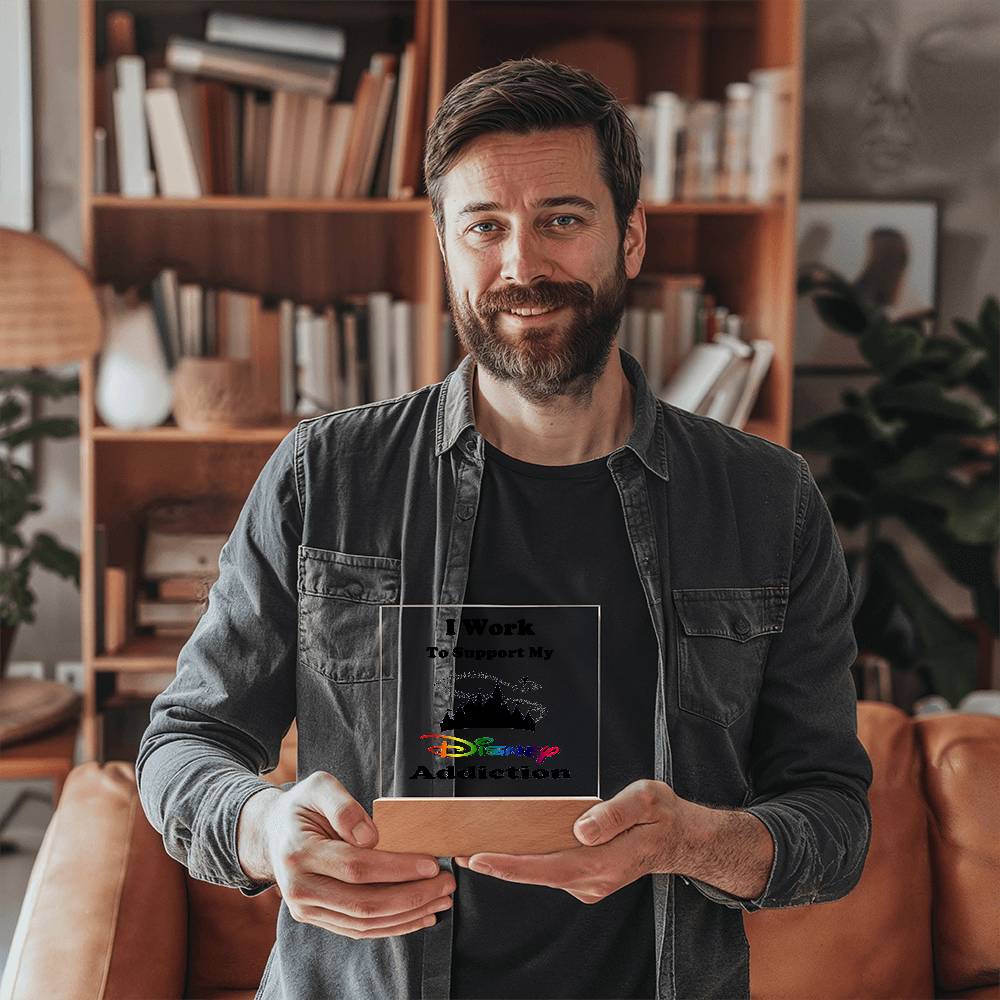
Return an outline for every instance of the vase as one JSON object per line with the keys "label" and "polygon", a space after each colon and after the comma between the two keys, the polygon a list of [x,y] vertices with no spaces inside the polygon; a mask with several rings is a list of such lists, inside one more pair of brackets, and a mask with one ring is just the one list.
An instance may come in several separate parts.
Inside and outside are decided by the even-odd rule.
{"label": "vase", "polygon": [[163,353],[152,308],[145,302],[116,311],[109,317],[107,339],[101,354],[96,390],[96,408],[102,420],[109,426],[125,430],[136,430],[158,426],[169,416],[173,400],[173,386]]}

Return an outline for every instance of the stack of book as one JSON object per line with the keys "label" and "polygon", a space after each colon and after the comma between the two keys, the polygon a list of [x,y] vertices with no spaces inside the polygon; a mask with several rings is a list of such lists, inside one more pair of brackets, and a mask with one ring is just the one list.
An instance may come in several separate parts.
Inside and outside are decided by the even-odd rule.
{"label": "stack of book", "polygon": [[106,22],[108,61],[98,70],[98,126],[95,132],[95,191],[142,197],[196,198],[207,195],[243,195],[309,199],[411,198],[417,186],[426,90],[426,61],[411,40],[398,52],[375,51],[349,94],[342,73],[346,47],[345,33],[340,27],[219,11],[208,13],[204,39],[171,36],[161,57],[166,67],[152,69],[136,51],[133,15],[126,11],[111,11]]}
{"label": "stack of book", "polygon": [[640,196],[645,202],[698,201],[743,201],[765,204],[781,197],[786,190],[789,165],[793,76],[790,67],[752,70],[748,82],[737,81],[727,85],[725,102],[682,97],[671,91],[650,92],[646,103],[625,106],[636,129],[642,154],[643,169]]}

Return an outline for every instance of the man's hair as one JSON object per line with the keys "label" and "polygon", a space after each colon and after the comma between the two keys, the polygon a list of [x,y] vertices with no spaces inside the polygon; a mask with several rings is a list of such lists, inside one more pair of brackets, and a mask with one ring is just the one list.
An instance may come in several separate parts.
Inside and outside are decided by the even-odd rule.
{"label": "man's hair", "polygon": [[596,134],[600,172],[612,195],[620,237],[623,241],[628,222],[638,200],[641,175],[641,156],[634,126],[626,110],[607,86],[587,71],[552,61],[531,57],[518,60],[508,60],[468,76],[453,87],[444,98],[428,130],[423,165],[426,188],[431,201],[433,219],[439,233],[444,233],[443,180],[464,147],[482,134],[501,132],[526,134],[559,128],[591,126]]}

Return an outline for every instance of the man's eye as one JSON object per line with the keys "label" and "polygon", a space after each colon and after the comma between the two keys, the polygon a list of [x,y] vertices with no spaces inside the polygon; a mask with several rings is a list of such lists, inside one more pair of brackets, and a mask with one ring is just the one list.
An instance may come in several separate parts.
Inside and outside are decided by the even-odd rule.
{"label": "man's eye", "polygon": [[[577,217],[570,215],[562,215],[555,217],[554,221],[561,219],[568,219],[575,222],[578,221]],[[557,228],[566,228],[568,227],[562,226],[557,226]]]}
{"label": "man's eye", "polygon": [[480,226],[490,226],[495,224],[491,222],[482,222],[473,225],[470,229],[470,231],[474,231]]}

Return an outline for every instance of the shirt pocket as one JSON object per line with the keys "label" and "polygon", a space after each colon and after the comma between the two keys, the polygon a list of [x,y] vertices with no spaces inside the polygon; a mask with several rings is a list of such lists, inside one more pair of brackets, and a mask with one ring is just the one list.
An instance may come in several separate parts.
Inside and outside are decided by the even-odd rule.
{"label": "shirt pocket", "polygon": [[745,588],[673,589],[673,600],[680,627],[678,631],[678,704],[681,709],[707,719],[722,727],[729,727],[747,711],[760,689],[765,661],[772,635],[782,631],[788,593],[787,585]]}
{"label": "shirt pocket", "polygon": [[[380,606],[398,604],[401,573],[401,560],[388,556],[351,553],[302,545],[298,547],[298,643],[300,663],[335,681],[344,683],[377,680],[379,676],[380,647],[379,642]],[[394,674],[388,665],[382,676],[386,679]]]}

